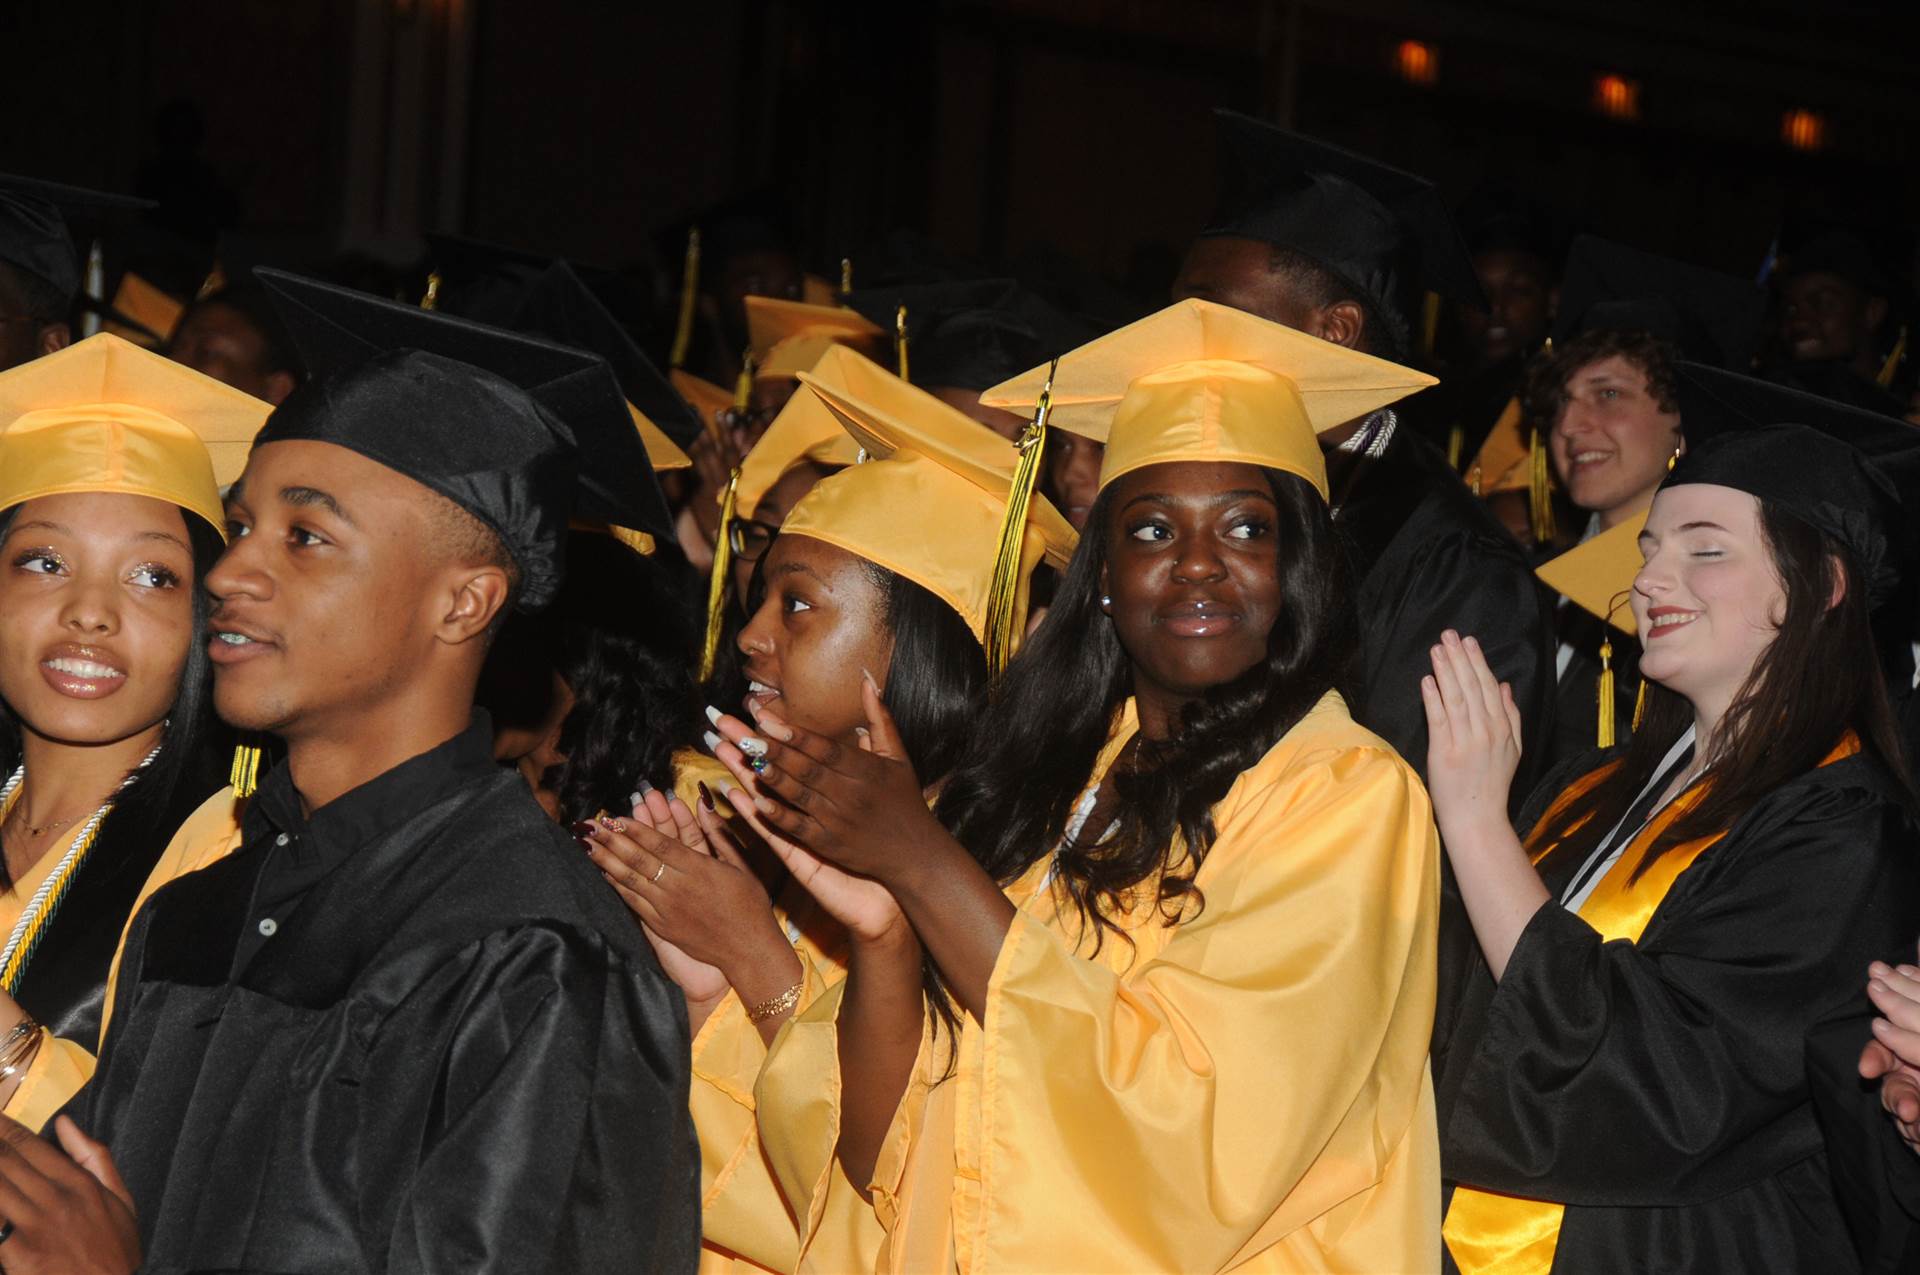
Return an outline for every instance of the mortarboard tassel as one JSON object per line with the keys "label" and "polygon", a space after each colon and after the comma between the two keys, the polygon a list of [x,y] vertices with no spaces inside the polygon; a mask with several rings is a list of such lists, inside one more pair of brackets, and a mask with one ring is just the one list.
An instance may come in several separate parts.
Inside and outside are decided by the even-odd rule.
{"label": "mortarboard tassel", "polygon": [[1632,727],[1636,731],[1640,728],[1645,709],[1647,684],[1643,676],[1637,687],[1633,713],[1631,721]]}
{"label": "mortarboard tassel", "polygon": [[1051,387],[1059,360],[1053,359],[1032,419],[1015,445],[1020,455],[1012,478],[1002,522],[988,596],[985,626],[985,647],[990,676],[998,677],[1011,657],[1014,644],[1015,605],[1021,576],[1020,567],[1029,507],[1043,457],[1046,422],[1050,409]]}
{"label": "mortarboard tassel", "polygon": [[711,678],[717,658],[718,647],[724,627],[726,600],[731,584],[731,529],[733,524],[740,469],[735,465],[722,495],[719,522],[707,602],[706,623],[700,655],[698,681],[703,684]]}
{"label": "mortarboard tassel", "polygon": [[1903,324],[1899,328],[1896,341],[1876,378],[1877,384],[1883,388],[1890,388],[1900,366],[1906,355],[1909,335],[1907,326]]}
{"label": "mortarboard tassel", "polygon": [[442,283],[442,276],[438,270],[429,273],[426,290],[419,303],[419,309],[429,311],[437,311],[438,299]]}
{"label": "mortarboard tassel", "polygon": [[1529,447],[1530,522],[1535,543],[1545,544],[1557,536],[1552,500],[1552,486],[1547,454],[1539,429],[1531,431]]}
{"label": "mortarboard tassel", "polygon": [[242,744],[235,747],[230,773],[230,784],[236,797],[244,798],[252,796],[258,786],[258,774],[262,758],[262,750],[257,746]]}
{"label": "mortarboard tassel", "polygon": [[689,232],[685,253],[681,294],[675,332],[669,358],[669,366],[673,369],[683,369],[689,352],[697,301],[701,251],[700,231],[696,225]]}
{"label": "mortarboard tassel", "polygon": [[1427,358],[1432,358],[1436,345],[1442,300],[1438,293],[1428,290],[1424,295],[1422,318],[1422,352]]}
{"label": "mortarboard tassel", "polygon": [[907,307],[901,303],[897,308],[895,320],[895,340],[898,377],[903,381],[911,382],[909,371],[909,343],[907,323]]}
{"label": "mortarboard tassel", "polygon": [[195,294],[195,301],[203,300],[226,287],[226,281],[222,264],[216,259]]}
{"label": "mortarboard tassel", "polygon": [[1614,747],[1616,735],[1615,708],[1615,676],[1611,665],[1612,645],[1610,636],[1604,638],[1600,648],[1601,670],[1598,680],[1597,693],[1597,747],[1604,749]]}
{"label": "mortarboard tassel", "polygon": [[[1464,445],[1464,430],[1460,424],[1456,423],[1450,427],[1447,444],[1447,461],[1450,469],[1459,472]],[[1476,489],[1475,494],[1479,494]]]}
{"label": "mortarboard tassel", "polygon": [[840,279],[839,290],[842,298],[853,291],[853,266],[850,258],[842,257],[840,265]]}

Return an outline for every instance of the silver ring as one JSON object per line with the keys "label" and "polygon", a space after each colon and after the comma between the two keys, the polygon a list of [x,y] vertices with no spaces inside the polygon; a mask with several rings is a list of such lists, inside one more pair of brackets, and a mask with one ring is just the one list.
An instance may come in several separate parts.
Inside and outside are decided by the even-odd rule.
{"label": "silver ring", "polygon": [[660,863],[656,872],[650,879],[650,883],[657,885],[663,876],[667,866],[663,859]]}

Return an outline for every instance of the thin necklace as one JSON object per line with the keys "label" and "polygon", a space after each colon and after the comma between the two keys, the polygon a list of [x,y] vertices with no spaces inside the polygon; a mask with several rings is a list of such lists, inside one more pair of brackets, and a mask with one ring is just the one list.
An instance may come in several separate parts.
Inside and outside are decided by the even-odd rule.
{"label": "thin necklace", "polygon": [[[122,782],[80,828],[61,859],[29,900],[0,953],[0,986],[10,995],[17,994],[25,969],[70,889],[73,880],[96,839],[100,827],[119,796],[159,755],[162,745],[158,743]],[[0,789],[0,814],[10,811],[23,785],[26,770],[23,762]]]}

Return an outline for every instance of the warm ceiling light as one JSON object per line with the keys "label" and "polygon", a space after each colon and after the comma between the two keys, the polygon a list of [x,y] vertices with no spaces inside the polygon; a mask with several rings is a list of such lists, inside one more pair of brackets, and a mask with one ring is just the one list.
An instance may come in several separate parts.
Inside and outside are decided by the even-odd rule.
{"label": "warm ceiling light", "polygon": [[1414,40],[1405,40],[1396,45],[1394,61],[1396,69],[1401,78],[1411,84],[1426,87],[1434,85],[1438,79],[1438,52],[1432,45]]}
{"label": "warm ceiling light", "polygon": [[1786,145],[1794,149],[1804,151],[1817,151],[1823,148],[1826,140],[1826,123],[1823,116],[1813,111],[1802,109],[1794,109],[1785,112],[1782,117],[1781,136]]}
{"label": "warm ceiling light", "polygon": [[1595,78],[1593,89],[1593,105],[1598,112],[1611,118],[1623,120],[1638,120],[1640,113],[1639,93],[1640,87],[1637,82],[1618,75],[1606,74]]}

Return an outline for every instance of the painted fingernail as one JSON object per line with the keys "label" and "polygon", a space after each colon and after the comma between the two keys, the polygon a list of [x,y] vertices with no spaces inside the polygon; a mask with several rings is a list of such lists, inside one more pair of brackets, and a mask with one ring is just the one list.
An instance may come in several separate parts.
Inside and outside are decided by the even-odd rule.
{"label": "painted fingernail", "polygon": [[870,737],[870,731],[865,726],[855,726],[855,735],[864,739]]}
{"label": "painted fingernail", "polygon": [[705,714],[710,723],[717,727],[720,725],[720,720],[723,715],[716,707],[709,705],[705,707]]}
{"label": "painted fingernail", "polygon": [[765,757],[769,750],[766,742],[755,737],[747,736],[738,741],[737,746],[741,752],[751,758]]}
{"label": "painted fingernail", "polygon": [[703,742],[708,751],[715,751],[721,742],[721,737],[712,731],[708,731],[703,733]]}
{"label": "painted fingernail", "polygon": [[715,809],[714,799],[707,785],[703,781],[697,783],[701,806],[710,812]]}
{"label": "painted fingernail", "polygon": [[602,815],[598,821],[603,828],[616,831],[622,830],[624,825],[622,820],[609,815]]}
{"label": "painted fingernail", "polygon": [[756,715],[756,722],[763,733],[783,742],[791,742],[794,737],[794,732],[787,726],[772,716],[766,716]]}
{"label": "painted fingernail", "polygon": [[741,803],[741,798],[743,794],[743,790],[737,787],[723,787],[722,795],[729,805],[738,808]]}
{"label": "painted fingernail", "polygon": [[863,666],[862,671],[863,679],[867,685],[875,690],[876,694],[880,692],[877,681],[871,671]]}
{"label": "painted fingernail", "polygon": [[639,782],[635,795],[636,800],[643,799],[647,795],[655,791],[655,787],[648,781],[642,778]]}

